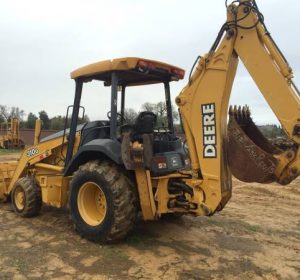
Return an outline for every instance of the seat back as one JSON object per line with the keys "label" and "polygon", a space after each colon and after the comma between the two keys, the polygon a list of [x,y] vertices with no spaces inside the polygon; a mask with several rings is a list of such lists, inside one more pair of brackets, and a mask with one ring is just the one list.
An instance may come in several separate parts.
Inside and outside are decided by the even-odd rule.
{"label": "seat back", "polygon": [[136,134],[141,134],[139,135],[146,134],[151,134],[154,132],[154,128],[156,124],[157,118],[157,117],[153,112],[149,111],[142,111],[144,112],[140,112],[136,119],[134,129]]}

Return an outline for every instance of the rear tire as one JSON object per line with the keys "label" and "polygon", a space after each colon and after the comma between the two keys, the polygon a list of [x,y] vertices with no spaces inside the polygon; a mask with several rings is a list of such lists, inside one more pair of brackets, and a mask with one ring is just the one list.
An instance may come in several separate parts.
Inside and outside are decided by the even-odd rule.
{"label": "rear tire", "polygon": [[129,179],[123,174],[121,169],[111,162],[106,161],[102,162],[96,161],[91,161],[79,167],[80,168],[74,174],[70,187],[69,208],[72,221],[77,232],[82,236],[92,241],[98,241],[103,243],[116,241],[122,239],[132,230],[137,216],[136,199],[135,195],[131,187]]}
{"label": "rear tire", "polygon": [[33,178],[29,177],[23,177],[17,181],[12,191],[11,198],[14,211],[19,215],[23,217],[32,217],[38,215],[41,209],[42,205],[42,200],[41,189]]}

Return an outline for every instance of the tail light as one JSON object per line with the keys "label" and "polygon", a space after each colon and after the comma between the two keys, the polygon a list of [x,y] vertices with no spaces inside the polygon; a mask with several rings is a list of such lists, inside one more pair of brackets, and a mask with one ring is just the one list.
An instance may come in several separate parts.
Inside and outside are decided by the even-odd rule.
{"label": "tail light", "polygon": [[156,65],[152,63],[147,61],[139,60],[137,66],[142,69],[144,69],[142,70],[148,69],[152,70],[156,68],[155,66]]}
{"label": "tail light", "polygon": [[157,156],[153,158],[153,161],[158,169],[166,169],[167,167],[167,161],[166,157],[162,156]]}
{"label": "tail light", "polygon": [[[137,64],[137,67],[143,72],[147,70],[153,70],[157,68],[160,68],[160,66],[155,64],[155,63],[143,60],[139,60]],[[180,79],[183,79],[185,74],[185,71],[181,69],[177,68],[168,68],[162,67],[164,70],[176,76]]]}
{"label": "tail light", "polygon": [[175,74],[179,79],[183,79],[185,74],[185,71],[180,69],[174,68],[171,70],[171,73]]}

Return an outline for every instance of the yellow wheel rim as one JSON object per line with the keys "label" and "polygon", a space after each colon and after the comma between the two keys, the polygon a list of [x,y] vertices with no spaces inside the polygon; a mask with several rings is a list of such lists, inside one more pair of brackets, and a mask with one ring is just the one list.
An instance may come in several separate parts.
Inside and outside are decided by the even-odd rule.
{"label": "yellow wheel rim", "polygon": [[18,210],[23,210],[25,206],[25,194],[22,188],[21,187],[17,187],[14,194],[14,198],[15,204]]}
{"label": "yellow wheel rim", "polygon": [[85,182],[81,187],[79,191],[77,199],[78,209],[80,214],[82,218],[88,225],[92,226],[96,226],[102,223],[105,217],[107,209],[107,204],[105,196],[100,186],[93,182]]}

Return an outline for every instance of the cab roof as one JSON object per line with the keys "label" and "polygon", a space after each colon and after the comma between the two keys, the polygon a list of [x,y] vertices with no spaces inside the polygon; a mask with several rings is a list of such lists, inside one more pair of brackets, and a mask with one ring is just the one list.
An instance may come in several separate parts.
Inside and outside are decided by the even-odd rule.
{"label": "cab roof", "polygon": [[71,79],[81,79],[85,82],[95,79],[96,80],[104,81],[105,85],[110,85],[111,81],[111,73],[117,71],[120,85],[131,86],[138,85],[159,83],[167,81],[177,81],[184,78],[185,71],[178,67],[158,61],[135,57],[127,57],[123,58],[119,58],[111,60],[107,60],[94,63],[77,69],[71,72]]}

